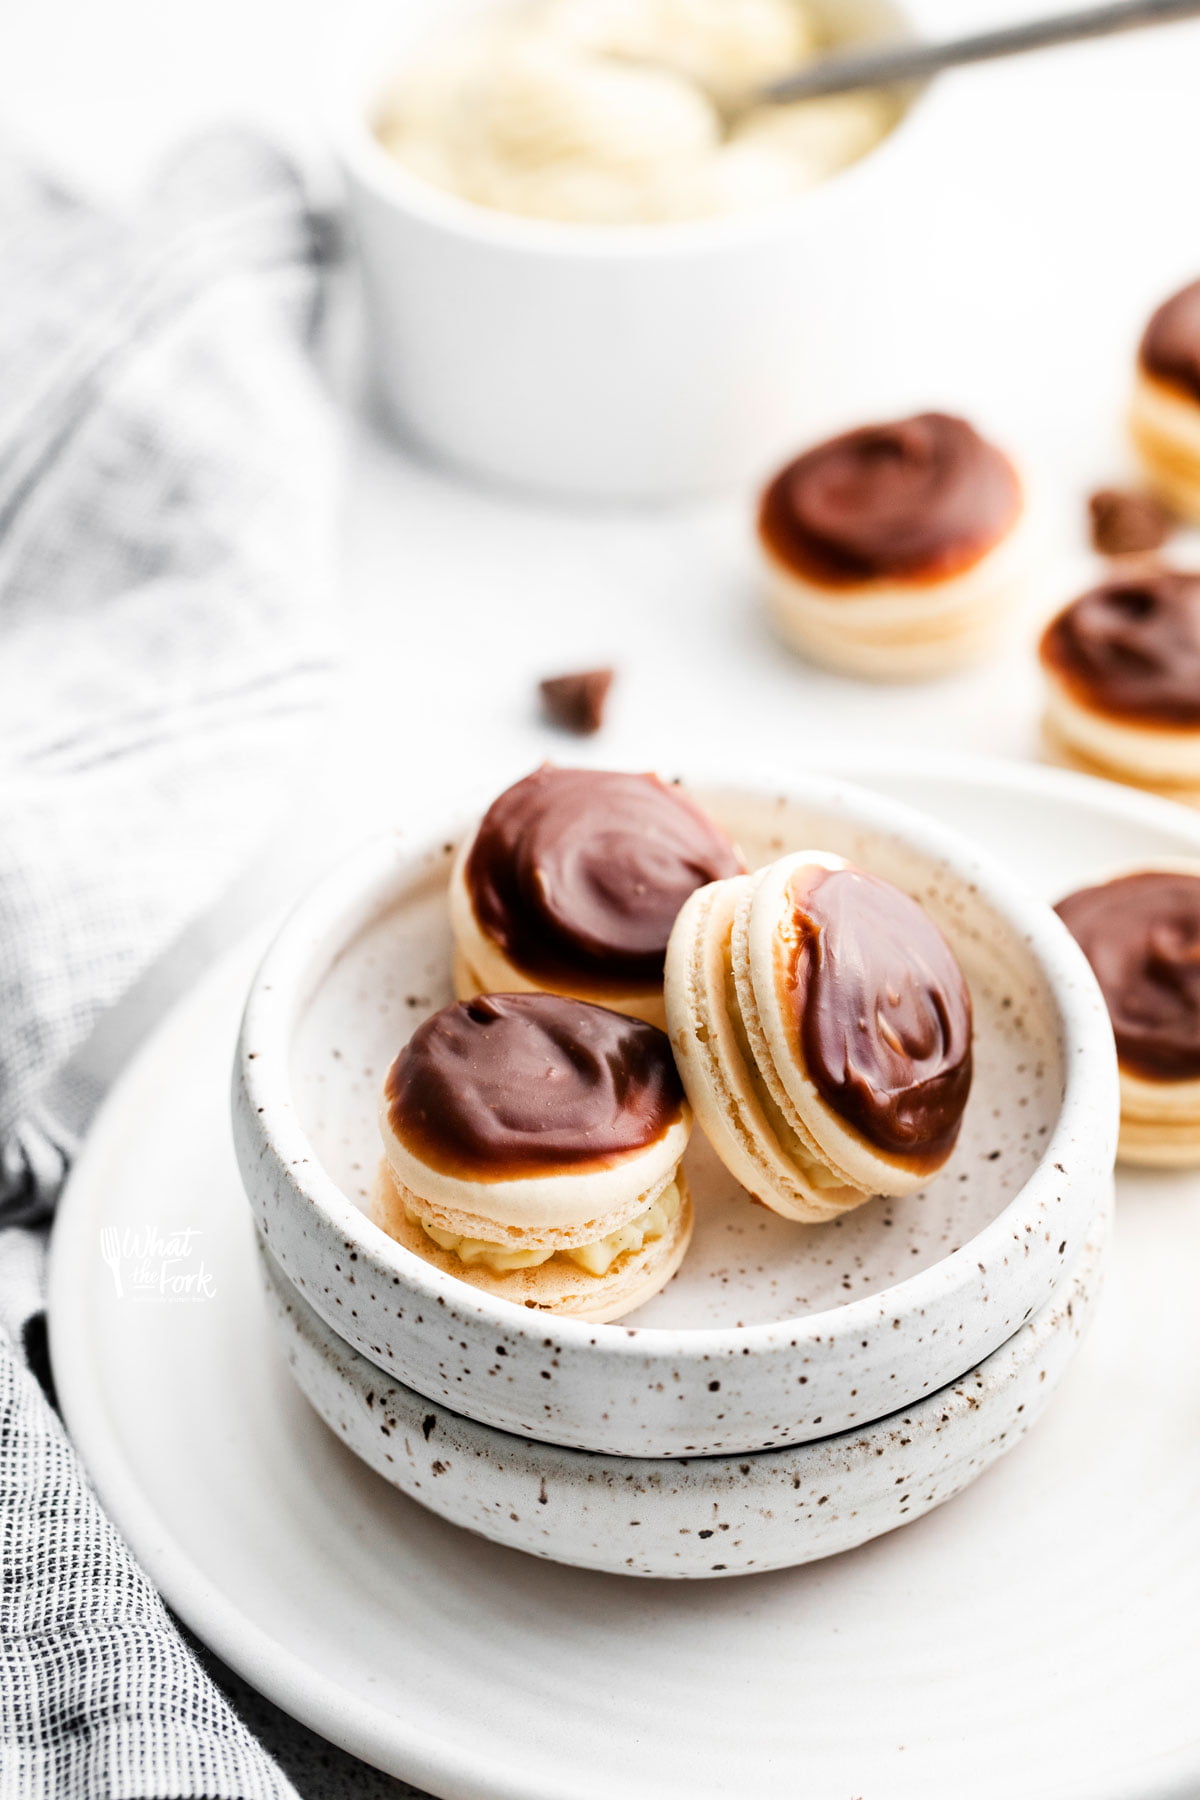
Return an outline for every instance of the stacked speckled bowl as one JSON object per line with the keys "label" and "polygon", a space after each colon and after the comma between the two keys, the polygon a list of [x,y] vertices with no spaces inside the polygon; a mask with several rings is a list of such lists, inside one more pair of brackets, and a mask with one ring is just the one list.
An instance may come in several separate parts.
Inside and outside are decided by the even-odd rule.
{"label": "stacked speckled bowl", "polygon": [[963,1487],[1031,1425],[1072,1357],[1100,1282],[1111,1204],[1117,1113],[1115,1056],[1103,1003],[1079,951],[1049,909],[1021,894],[986,857],[913,813],[843,784],[811,780],[782,793],[692,785],[755,863],[813,845],[840,852],[916,894],[948,935],[970,980],[976,1015],[976,1076],[962,1137],[950,1164],[915,1198],[874,1202],[823,1227],[797,1227],[750,1203],[700,1139],[688,1153],[698,1224],[684,1269],[663,1294],[621,1325],[591,1325],[498,1301],[405,1252],[363,1211],[379,1149],[374,1111],[385,1068],[417,1023],[451,997],[446,887],[456,830],[427,847],[382,840],[309,895],[283,929],[258,975],[247,1006],[234,1081],[235,1132],[244,1183],[258,1224],[267,1292],[295,1378],[325,1421],[386,1479],[448,1518],[514,1547],[583,1566],[648,1575],[704,1576],[791,1565],[845,1549],[922,1514]]}

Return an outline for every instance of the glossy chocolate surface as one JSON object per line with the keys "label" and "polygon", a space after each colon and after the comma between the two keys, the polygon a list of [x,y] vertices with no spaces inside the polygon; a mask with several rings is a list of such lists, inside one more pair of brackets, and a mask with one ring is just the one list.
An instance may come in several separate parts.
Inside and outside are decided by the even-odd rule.
{"label": "glossy chocolate surface", "polygon": [[1196,281],[1181,290],[1157,309],[1146,328],[1140,347],[1140,362],[1145,374],[1178,390],[1190,399],[1200,402],[1200,281]]}
{"label": "glossy chocolate surface", "polygon": [[1021,508],[1021,485],[1009,459],[960,418],[930,412],[898,422],[862,428],[819,445],[784,468],[765,490],[758,525],[765,548],[784,566],[810,581],[833,587],[888,581],[935,582],[966,571],[988,553],[1014,525]]}
{"label": "glossy chocolate surface", "polygon": [[666,1035],[654,1026],[581,1001],[542,994],[487,995],[449,1005],[423,1023],[390,1067],[384,1088],[388,1119],[397,1137],[420,1159],[445,1174],[469,1179],[501,1180],[603,1169],[657,1141],[682,1115],[683,1091]]}
{"label": "glossy chocolate surface", "polygon": [[886,881],[853,868],[834,870],[800,869],[790,888],[797,937],[787,976],[806,1070],[828,1105],[878,1149],[933,1169],[945,1161],[957,1139],[972,1080],[972,1007],[966,982],[947,941],[916,901]]}
{"label": "glossy chocolate surface", "polygon": [[1095,973],[1109,1011],[1121,1064],[1142,1077],[1170,1081],[1200,1078],[1200,877],[1186,873],[1146,870],[1071,894],[1055,909],[1079,943]]}
{"label": "glossy chocolate surface", "polygon": [[654,987],[661,983],[667,942],[680,907],[697,887],[743,870],[730,839],[679,789],[665,784],[655,775],[595,771],[545,766],[501,794],[484,816],[465,866],[466,883],[476,921],[514,965],[531,976],[602,992],[615,986]]}
{"label": "glossy chocolate surface", "polygon": [[1079,597],[1050,623],[1042,637],[1041,656],[1044,666],[1058,676],[1075,697],[1089,708],[1156,727],[1200,728],[1200,576],[1171,571],[1106,583]]}

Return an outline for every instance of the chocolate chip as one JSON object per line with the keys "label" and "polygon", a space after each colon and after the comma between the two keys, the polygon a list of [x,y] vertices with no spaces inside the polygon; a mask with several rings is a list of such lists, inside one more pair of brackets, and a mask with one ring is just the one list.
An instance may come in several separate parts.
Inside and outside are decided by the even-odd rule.
{"label": "chocolate chip", "polygon": [[545,678],[538,684],[544,713],[548,722],[562,729],[582,735],[590,735],[599,730],[603,722],[606,702],[614,677],[614,670],[609,667]]}
{"label": "chocolate chip", "polygon": [[1107,488],[1091,495],[1089,504],[1092,544],[1099,554],[1114,557],[1155,551],[1164,544],[1175,526],[1169,510],[1158,500],[1149,494]]}

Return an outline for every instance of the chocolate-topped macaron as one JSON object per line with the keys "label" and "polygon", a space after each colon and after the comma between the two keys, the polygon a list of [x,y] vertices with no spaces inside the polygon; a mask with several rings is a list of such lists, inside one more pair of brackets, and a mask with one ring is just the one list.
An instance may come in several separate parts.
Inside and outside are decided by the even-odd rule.
{"label": "chocolate-topped macaron", "polygon": [[449,1005],[422,1023],[386,1075],[379,1116],[384,1148],[374,1199],[375,1220],[400,1243],[444,1271],[519,1304],[601,1321],[623,1316],[661,1289],[680,1265],[692,1228],[691,1204],[680,1162],[690,1133],[691,1115],[665,1034],[648,1023],[576,1000],[539,993],[489,994]]}
{"label": "chocolate-topped macaron", "polygon": [[1200,575],[1166,570],[1108,581],[1074,600],[1048,624],[1041,639],[1040,658],[1047,689],[1043,728],[1046,752],[1053,760],[1101,776],[1155,791],[1193,805],[1200,802]]}
{"label": "chocolate-topped macaron", "polygon": [[1151,317],[1140,342],[1130,413],[1130,432],[1146,475],[1161,498],[1184,517],[1200,521],[1200,281],[1193,282],[1164,302]]}
{"label": "chocolate-topped macaron", "polygon": [[576,996],[661,1025],[663,967],[668,937],[681,904],[697,887],[745,868],[728,836],[680,789],[653,775],[544,766],[501,793],[461,849],[451,877],[450,906],[455,943],[455,987],[461,999],[479,991],[543,991]]}
{"label": "chocolate-topped macaron", "polygon": [[680,912],[668,952],[666,986],[669,1037],[696,1117],[721,1159],[751,1194],[785,1217],[812,1222],[829,1219],[878,1194],[898,1196],[913,1192],[947,1162],[957,1141],[972,1079],[972,1007],[967,983],[948,943],[922,907],[901,889],[826,852],[801,850],[752,875],[727,879],[695,894]]}
{"label": "chocolate-topped macaron", "polygon": [[909,679],[940,674],[982,655],[1002,629],[1025,580],[1025,508],[1021,481],[1010,458],[960,418],[928,412],[905,420],[861,428],[824,442],[792,461],[773,478],[760,499],[757,532],[766,569],[768,602],[782,635],[802,653],[837,670],[880,679]]}
{"label": "chocolate-topped macaron", "polygon": [[1091,963],[1108,1008],[1117,1047],[1121,1097],[1120,1160],[1152,1166],[1200,1166],[1200,862],[1174,861],[1141,868],[1067,896],[1055,908]]}

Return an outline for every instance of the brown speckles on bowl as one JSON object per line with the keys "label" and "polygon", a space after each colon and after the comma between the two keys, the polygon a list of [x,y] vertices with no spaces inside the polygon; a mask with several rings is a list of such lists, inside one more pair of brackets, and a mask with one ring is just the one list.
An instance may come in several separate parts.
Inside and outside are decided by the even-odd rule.
{"label": "brown speckles on bowl", "polygon": [[[513,1437],[439,1407],[385,1377],[299,1300],[265,1247],[259,1246],[267,1293],[294,1377],[318,1413],[350,1449],[396,1486],[462,1527],[538,1556],[622,1574],[694,1578],[784,1567],[834,1554],[909,1522],[949,1499],[1020,1439],[1039,1414],[1074,1354],[1099,1287],[1109,1220],[1104,1211],[1061,1294],[970,1375],[891,1418],[850,1433],[747,1457],[662,1460],[614,1458]],[[372,1428],[382,1409],[383,1434]]]}

